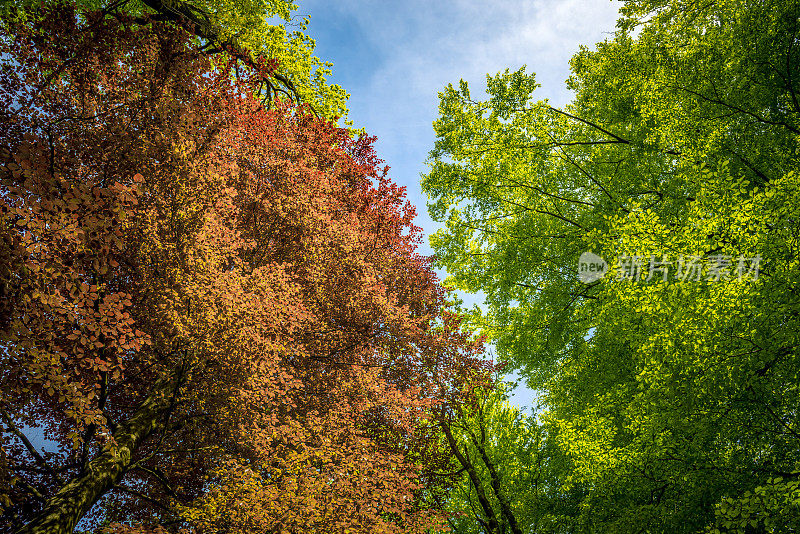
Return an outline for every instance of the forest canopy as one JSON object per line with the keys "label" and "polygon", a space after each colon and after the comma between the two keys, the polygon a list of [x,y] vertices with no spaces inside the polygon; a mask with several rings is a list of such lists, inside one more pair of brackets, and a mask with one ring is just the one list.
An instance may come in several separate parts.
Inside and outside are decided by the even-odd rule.
{"label": "forest canopy", "polygon": [[[522,66],[487,76],[484,98],[464,81],[443,88],[423,187],[440,230],[430,237],[435,257],[422,256],[415,211],[374,150],[375,139],[348,127],[345,90],[328,82],[331,65],[316,57],[305,20],[291,32],[296,4],[281,0],[73,0],[0,2],[0,457],[0,534],[215,534],[299,532],[512,534],[535,533],[791,534],[800,530],[800,161],[800,4],[791,0],[623,0],[614,36],[574,54],[567,86],[575,96],[562,108],[538,97],[537,76]],[[501,373],[512,369],[538,395],[532,413],[512,405]],[[484,305],[464,310],[450,288],[486,296]],[[450,276],[441,284],[433,269],[445,268]],[[50,447],[30,435],[39,426]]]}

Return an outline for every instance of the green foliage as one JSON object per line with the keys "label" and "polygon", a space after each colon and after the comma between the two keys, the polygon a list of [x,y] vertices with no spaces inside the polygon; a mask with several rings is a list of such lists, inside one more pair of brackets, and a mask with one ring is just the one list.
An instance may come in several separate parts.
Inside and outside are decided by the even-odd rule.
{"label": "green foliage", "polygon": [[[423,181],[432,217],[447,225],[431,241],[455,288],[486,293],[486,312],[474,308],[471,320],[494,340],[500,354],[543,394],[542,426],[569,459],[558,474],[564,488],[582,488],[586,493],[575,514],[572,532],[697,532],[707,528],[740,529],[746,516],[752,532],[789,532],[798,527],[796,492],[800,454],[800,323],[798,246],[800,206],[800,176],[797,172],[800,125],[800,5],[793,1],[697,3],[666,1],[626,2],[616,37],[574,55],[569,86],[577,96],[564,110],[533,99],[536,79],[521,69],[487,78],[488,100],[474,101],[465,82],[440,92],[440,117],[434,124],[437,137]],[[608,260],[613,272],[598,282],[584,285],[577,277],[578,257],[589,250]],[[644,273],[639,281],[623,279],[616,258],[640,256]],[[700,281],[676,280],[676,271],[692,256],[700,257],[704,267]],[[759,276],[737,276],[738,259],[761,257]],[[710,265],[730,260],[731,277],[715,281]],[[671,262],[668,280],[654,267]]]}
{"label": "green foliage", "polygon": [[744,534],[759,529],[763,532],[787,533],[796,531],[793,527],[800,523],[800,480],[786,481],[781,477],[767,479],[765,484],[758,486],[752,491],[746,491],[740,498],[725,498],[716,506],[714,526],[706,529],[707,534],[738,533]]}

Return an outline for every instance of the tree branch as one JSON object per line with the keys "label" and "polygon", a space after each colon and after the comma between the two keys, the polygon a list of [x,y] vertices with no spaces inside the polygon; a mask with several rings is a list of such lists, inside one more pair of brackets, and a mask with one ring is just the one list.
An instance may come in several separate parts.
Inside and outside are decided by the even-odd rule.
{"label": "tree branch", "polygon": [[8,413],[5,409],[0,409],[0,414],[3,418],[10,431],[22,441],[28,451],[34,458],[37,464],[50,474],[59,485],[63,485],[64,483],[60,477],[45,460],[33,445],[24,433],[19,430]]}
{"label": "tree branch", "polygon": [[486,439],[486,433],[484,417],[483,405],[479,405],[479,421],[481,436],[480,443],[471,428],[467,430],[470,435],[474,444],[481,456],[483,462],[489,471],[492,490],[500,503],[501,513],[505,518],[512,530],[513,534],[522,534],[521,530],[508,500],[503,492],[495,466],[490,460],[484,446]]}
{"label": "tree branch", "polygon": [[175,496],[178,494],[176,492],[169,483],[165,475],[159,470],[155,469],[155,470],[139,464],[134,464],[130,470],[139,470],[145,473],[149,474],[158,480],[162,485],[169,495]]}
{"label": "tree branch", "polygon": [[114,485],[113,488],[124,492],[146,501],[166,511],[171,511],[166,505],[159,501],[150,497],[145,494],[133,489],[120,485]]}
{"label": "tree branch", "polygon": [[488,520],[486,527],[488,532],[499,532],[499,525],[495,513],[484,491],[483,487],[476,471],[469,458],[464,455],[459,448],[451,431],[448,423],[444,421],[444,416],[441,417],[440,425],[444,432],[450,447],[455,456],[468,473],[471,482],[476,492],[478,500]]}
{"label": "tree branch", "polygon": [[[194,25],[194,34],[215,44],[212,50],[227,50],[251,68],[258,70],[259,65],[257,61],[253,59],[250,53],[239,41],[235,35],[225,36],[222,28],[212,21],[209,13],[186,2],[179,0],[142,0],[144,4],[169,20],[176,22],[189,22]],[[299,103],[301,99],[294,84],[285,76],[274,71],[269,74],[287,89],[283,89],[272,83],[268,78],[264,80],[268,88],[267,94],[280,92]],[[317,118],[317,113],[311,105],[306,103]]]}

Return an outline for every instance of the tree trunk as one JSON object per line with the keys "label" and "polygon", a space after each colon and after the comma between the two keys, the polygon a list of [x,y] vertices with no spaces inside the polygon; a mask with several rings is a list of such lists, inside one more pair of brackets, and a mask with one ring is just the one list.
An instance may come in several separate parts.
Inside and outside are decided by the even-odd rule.
{"label": "tree trunk", "polygon": [[[509,503],[502,489],[497,472],[494,465],[488,456],[483,446],[485,439],[479,443],[474,434],[470,431],[475,446],[480,454],[482,459],[490,474],[491,486],[500,504],[502,516],[506,519],[511,529],[513,534],[523,534]],[[482,435],[486,430],[481,426]]]}
{"label": "tree trunk", "polygon": [[162,425],[164,413],[168,410],[172,397],[184,380],[185,371],[181,369],[159,380],[153,385],[152,392],[142,403],[130,419],[118,425],[113,435],[116,441],[115,445],[106,445],[88,465],[85,473],[74,478],[47,501],[43,509],[36,518],[18,530],[14,534],[70,534],[83,516],[101,497],[120,481],[130,466],[137,447],[152,433]]}
{"label": "tree trunk", "polygon": [[495,533],[499,532],[499,523],[490,502],[485,494],[482,483],[470,459],[462,453],[450,429],[449,425],[442,416],[440,423],[452,451],[462,466],[466,470],[476,492],[479,503],[485,514],[487,519],[485,527],[490,533]]}

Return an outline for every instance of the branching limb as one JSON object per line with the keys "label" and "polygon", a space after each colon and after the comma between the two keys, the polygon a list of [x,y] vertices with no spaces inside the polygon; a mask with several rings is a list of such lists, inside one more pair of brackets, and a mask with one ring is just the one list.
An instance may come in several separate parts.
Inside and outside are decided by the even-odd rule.
{"label": "branching limb", "polygon": [[167,479],[165,474],[159,469],[151,469],[145,466],[139,464],[135,464],[130,470],[138,470],[148,474],[152,476],[161,483],[164,488],[168,494],[172,496],[176,496],[177,494],[173,487],[169,483]]}
{"label": "branching limb", "polygon": [[28,451],[33,457],[38,465],[50,474],[51,477],[61,486],[63,486],[64,482],[55,470],[48,464],[40,453],[36,449],[24,433],[20,431],[13,421],[11,417],[5,409],[0,409],[0,413],[9,430],[22,441]]}
{"label": "branching limb", "polygon": [[469,457],[464,454],[459,447],[450,429],[449,423],[444,420],[444,416],[442,416],[441,425],[451,450],[454,454],[459,462],[467,472],[471,482],[476,492],[479,503],[483,511],[487,518],[486,530],[491,533],[499,531],[499,524],[497,518],[489,500],[485,494],[481,481]]}
{"label": "branching limb", "polygon": [[146,501],[166,511],[171,511],[166,505],[159,501],[150,497],[145,494],[133,489],[120,485],[114,485],[113,488],[129,494],[138,498]]}
{"label": "branching limb", "polygon": [[[202,48],[213,47],[205,53],[227,50],[251,68],[258,68],[258,62],[254,60],[250,53],[239,41],[235,35],[225,35],[222,28],[212,21],[209,13],[199,8],[181,0],[141,0],[146,5],[168,20],[176,22],[190,22],[194,27],[194,34],[209,42]],[[272,72],[268,75],[277,80],[282,87],[267,79],[263,80],[267,87],[267,95],[282,93],[295,102],[300,103],[301,99],[296,87],[288,77],[276,72]],[[317,118],[317,113],[311,105],[306,103]]]}

